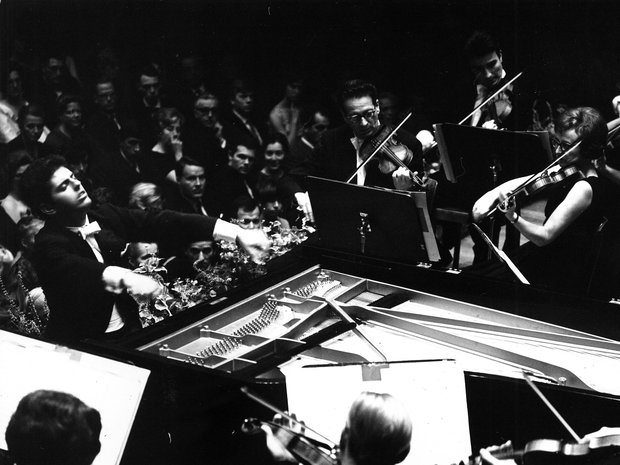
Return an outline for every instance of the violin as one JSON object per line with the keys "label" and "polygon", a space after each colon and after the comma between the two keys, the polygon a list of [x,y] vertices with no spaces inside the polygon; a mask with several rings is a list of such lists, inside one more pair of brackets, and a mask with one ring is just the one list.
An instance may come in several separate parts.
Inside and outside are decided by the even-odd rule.
{"label": "violin", "polygon": [[[398,142],[393,134],[389,137],[392,130],[389,126],[381,126],[375,134],[365,140],[360,150],[360,159],[365,160],[369,157],[378,149],[376,156],[379,156],[379,168],[385,174],[395,170],[397,165],[406,167],[411,161],[413,157],[413,152],[406,146]],[[387,141],[383,142],[387,137]]]}
{"label": "violin", "polygon": [[274,436],[295,459],[305,465],[338,465],[338,461],[336,455],[336,451],[328,446],[299,432],[294,431],[286,426],[270,422],[261,421],[257,419],[252,418],[244,420],[240,430],[247,434],[256,434],[263,431],[262,426],[267,425],[273,432]]}
{"label": "violin", "polygon": [[541,190],[546,187],[563,181],[569,178],[576,176],[581,180],[585,177],[581,171],[575,166],[568,166],[558,171],[544,175],[527,185],[524,189],[525,194],[529,196],[536,194]]}

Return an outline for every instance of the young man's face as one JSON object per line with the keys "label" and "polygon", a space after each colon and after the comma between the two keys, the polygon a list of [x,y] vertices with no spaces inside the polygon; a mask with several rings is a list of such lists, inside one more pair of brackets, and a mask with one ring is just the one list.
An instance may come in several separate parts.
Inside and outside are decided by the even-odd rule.
{"label": "young man's face", "polygon": [[111,82],[103,82],[96,85],[96,91],[95,102],[103,111],[110,112],[114,111],[116,106],[116,95],[115,91],[114,86]]}
{"label": "young man's face", "polygon": [[153,76],[141,75],[140,78],[139,89],[144,99],[148,104],[155,105],[159,99],[160,86],[160,82],[159,77]]}
{"label": "young man's face", "polygon": [[194,107],[194,115],[199,122],[204,126],[208,128],[214,128],[218,121],[218,103],[217,99],[211,98],[201,98],[195,102]]}
{"label": "young man's face", "polygon": [[93,202],[79,180],[75,177],[72,171],[65,167],[59,167],[52,176],[49,182],[51,193],[51,209],[56,213],[71,212],[89,208]]}
{"label": "young man's face", "polygon": [[255,154],[254,150],[248,148],[242,145],[236,147],[234,154],[229,156],[229,166],[239,173],[243,175],[247,175],[250,171],[254,163],[255,159]]}
{"label": "young man's face", "polygon": [[72,128],[77,128],[81,127],[82,123],[82,111],[80,103],[76,102],[71,102],[66,106],[65,110],[61,116],[61,121],[66,125]]}
{"label": "young man's face", "polygon": [[240,113],[246,115],[250,113],[253,109],[254,103],[254,97],[253,92],[245,91],[236,93],[231,102],[232,107]]}
{"label": "young man's face", "polygon": [[240,208],[237,212],[237,223],[241,228],[246,229],[259,229],[261,225],[262,218],[260,209],[257,207],[253,210],[248,212]]}
{"label": "young man's face", "polygon": [[179,186],[183,195],[191,199],[199,199],[203,197],[205,186],[205,171],[202,166],[192,165],[185,165],[181,176],[179,180]]}
{"label": "young man's face", "polygon": [[473,58],[470,61],[470,67],[477,83],[489,88],[499,84],[502,78],[503,70],[502,57],[501,53],[493,52],[481,57]]}
{"label": "young man's face", "polygon": [[199,260],[205,260],[210,261],[214,253],[214,245],[212,241],[198,241],[190,244],[185,252],[186,257],[190,259],[193,263]]}

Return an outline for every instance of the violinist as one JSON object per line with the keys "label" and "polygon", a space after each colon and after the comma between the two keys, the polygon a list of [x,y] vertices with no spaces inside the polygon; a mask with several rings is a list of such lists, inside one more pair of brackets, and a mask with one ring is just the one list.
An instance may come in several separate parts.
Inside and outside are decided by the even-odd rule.
{"label": "violinist", "polygon": [[[390,394],[369,392],[362,392],[355,400],[351,406],[340,438],[338,460],[334,460],[332,464],[349,465],[392,465],[402,462],[409,453],[411,445],[412,423],[404,405]],[[271,453],[278,462],[295,462],[294,458],[279,440],[270,426],[265,425],[261,428],[267,433],[267,445]]]}
{"label": "violinist", "polygon": [[[472,108],[476,108],[507,81],[507,73],[504,67],[504,57],[498,42],[486,32],[476,31],[470,37],[466,44],[465,50],[471,71],[474,75],[475,97]],[[483,127],[491,129],[501,129],[520,130],[525,128],[527,122],[518,114],[519,107],[517,99],[519,95],[514,82],[503,91],[490,103],[474,113],[468,123],[472,126]]]}
{"label": "violinist", "polygon": [[[346,82],[337,99],[345,125],[326,131],[321,137],[309,158],[291,169],[289,173],[292,182],[287,183],[286,189],[295,195],[299,203],[306,212],[310,213],[307,198],[300,194],[305,190],[304,180],[307,175],[318,176],[340,181],[346,181],[364,160],[364,155],[372,151],[373,139],[382,129],[379,117],[380,111],[377,90],[371,83],[360,80],[352,80]],[[397,167],[381,156],[377,156],[375,161],[370,163],[360,171],[352,182],[361,185],[395,188],[391,174]],[[402,149],[402,161],[413,170],[422,170],[422,149],[420,141],[408,132],[399,131],[392,142]]]}
{"label": "violinist", "polygon": [[[556,159],[565,153],[559,164],[564,173],[574,173],[561,181],[546,187],[547,203],[545,209],[545,220],[541,225],[523,218],[516,208],[519,201],[511,193],[531,177],[520,178],[509,181],[486,193],[475,203],[472,212],[474,221],[480,222],[497,206],[510,225],[530,241],[520,247],[513,256],[516,265],[532,284],[573,292],[582,292],[586,290],[597,253],[595,235],[606,219],[607,214],[613,206],[613,200],[605,196],[605,180],[598,177],[593,161],[602,155],[607,135],[606,123],[597,110],[586,106],[566,111],[560,116],[556,125],[557,137],[554,141]],[[477,269],[493,276],[501,276],[499,269]]]}

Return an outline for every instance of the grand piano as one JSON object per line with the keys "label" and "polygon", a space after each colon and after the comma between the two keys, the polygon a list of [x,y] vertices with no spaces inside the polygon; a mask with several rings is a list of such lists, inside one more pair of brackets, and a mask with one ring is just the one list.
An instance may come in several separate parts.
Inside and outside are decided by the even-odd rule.
{"label": "grand piano", "polygon": [[[272,412],[244,397],[238,389],[245,385],[284,411],[288,408],[285,373],[292,367],[327,364],[383,365],[403,361],[455,360],[464,372],[471,450],[510,439],[518,446],[537,438],[573,439],[525,382],[522,373],[529,373],[543,393],[580,436],[604,426],[617,425],[620,414],[620,382],[614,374],[620,366],[620,329],[617,324],[618,303],[574,295],[567,295],[416,264],[404,264],[335,251],[313,240],[270,263],[267,275],[216,300],[207,302],[145,329],[115,346],[86,340],[82,348],[109,357],[125,360],[152,371],[152,377],[128,446],[127,459],[144,453],[158,433],[148,431],[158,425],[171,432],[175,459],[191,462],[207,456],[219,463],[271,463],[264,447],[264,439],[242,435],[240,425],[245,417],[271,418]],[[307,398],[309,405],[322,399]]]}

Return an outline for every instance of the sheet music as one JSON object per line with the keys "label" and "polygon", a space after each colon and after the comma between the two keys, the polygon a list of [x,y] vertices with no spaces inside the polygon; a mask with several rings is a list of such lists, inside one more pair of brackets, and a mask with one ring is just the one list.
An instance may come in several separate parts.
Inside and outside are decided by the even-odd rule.
{"label": "sheet music", "polygon": [[76,396],[86,404],[98,410],[101,415],[102,429],[100,436],[101,450],[92,464],[97,465],[108,465],[120,462],[149,374],[149,370],[21,336],[0,330],[0,372],[3,378],[0,393],[0,448],[7,449],[4,433],[10,419],[22,397],[31,392],[41,389],[62,391]]}

